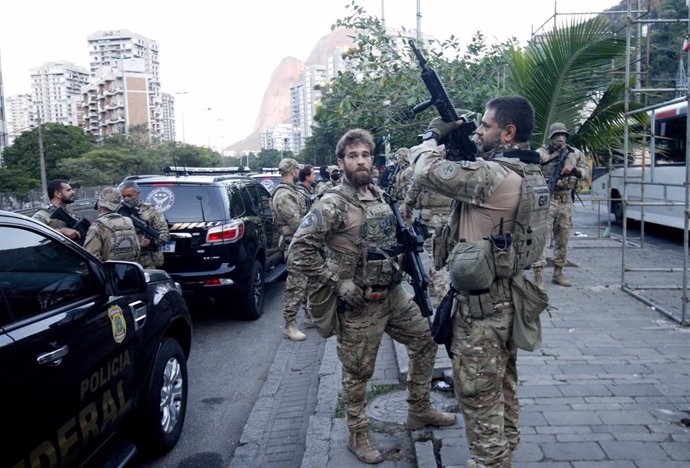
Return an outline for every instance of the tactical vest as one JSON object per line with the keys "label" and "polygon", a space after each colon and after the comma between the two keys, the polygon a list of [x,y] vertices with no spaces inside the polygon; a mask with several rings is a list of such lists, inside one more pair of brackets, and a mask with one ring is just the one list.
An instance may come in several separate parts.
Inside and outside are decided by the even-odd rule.
{"label": "tactical vest", "polygon": [[335,194],[344,200],[344,205],[354,205],[362,210],[363,216],[359,238],[343,233],[336,234],[344,237],[361,249],[362,253],[360,257],[328,250],[329,268],[333,269],[342,279],[355,278],[365,286],[387,286],[398,283],[402,280],[402,263],[403,257],[401,246],[397,243],[396,232],[396,220],[389,205],[382,199],[377,202],[361,203],[355,194],[342,193],[340,188],[328,190],[327,194]]}
{"label": "tactical vest", "polygon": [[511,170],[519,175],[523,180],[521,187],[520,199],[512,233],[512,245],[515,255],[515,263],[513,269],[513,274],[517,274],[539,259],[543,251],[547,237],[547,218],[549,203],[549,190],[539,165],[525,163],[515,158],[496,157],[492,160]]}
{"label": "tactical vest", "polygon": [[107,229],[112,232],[108,248],[108,256],[103,260],[115,260],[136,261],[138,254],[138,238],[134,229],[130,224],[126,222],[124,217],[115,213],[111,213],[97,218],[96,222]]}

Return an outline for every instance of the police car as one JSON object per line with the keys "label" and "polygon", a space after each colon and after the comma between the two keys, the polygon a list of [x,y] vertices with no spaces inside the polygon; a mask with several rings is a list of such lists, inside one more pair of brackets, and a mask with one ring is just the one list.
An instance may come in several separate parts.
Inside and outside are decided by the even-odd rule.
{"label": "police car", "polygon": [[178,285],[163,271],[143,269],[136,263],[113,261],[102,263],[79,246],[41,223],[18,214],[0,211],[0,392],[3,428],[0,466],[24,467],[41,466],[106,465],[119,466],[134,458],[138,450],[158,455],[169,451],[177,442],[185,419],[187,400],[187,358],[190,351],[192,332],[190,316]]}

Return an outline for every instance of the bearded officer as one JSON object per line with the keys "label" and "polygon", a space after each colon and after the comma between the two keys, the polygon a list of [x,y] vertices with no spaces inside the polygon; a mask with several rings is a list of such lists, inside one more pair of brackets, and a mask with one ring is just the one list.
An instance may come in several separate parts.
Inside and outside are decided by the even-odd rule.
{"label": "bearded officer", "polygon": [[[452,341],[451,345],[455,393],[464,416],[471,457],[465,467],[512,467],[512,455],[519,442],[519,406],[517,394],[517,351],[513,323],[516,312],[513,291],[514,284],[524,285],[526,281],[521,271],[537,259],[544,245],[548,190],[538,164],[538,153],[529,150],[529,140],[534,124],[534,111],[529,101],[519,95],[495,98],[487,104],[481,124],[476,131],[482,155],[475,162],[443,160],[438,142],[457,128],[461,122],[444,123],[439,117],[431,122],[422,144],[414,148],[411,156],[415,169],[415,182],[456,200],[451,216],[449,236],[458,249],[453,248],[448,267],[453,286],[458,291],[454,299]],[[503,265],[500,277],[478,261],[476,251],[487,245],[484,239],[494,238],[499,231],[515,233],[509,248],[516,245],[521,246],[522,263]],[[529,237],[529,242],[522,242],[519,232]],[[469,252],[470,256],[462,256],[463,251]]]}
{"label": "bearded officer", "polygon": [[75,242],[82,242],[79,232],[75,229],[69,228],[66,222],[52,216],[55,211],[59,209],[64,209],[70,217],[75,217],[67,207],[75,201],[76,194],[68,182],[64,180],[50,180],[47,185],[47,192],[50,202],[48,206],[39,208],[31,217],[54,229]]}
{"label": "bearded officer", "polygon": [[[570,287],[572,283],[563,275],[563,269],[567,263],[567,246],[572,224],[574,208],[573,199],[573,192],[577,187],[580,180],[589,178],[589,167],[583,153],[567,144],[568,131],[564,123],[556,122],[550,126],[548,136],[550,143],[538,149],[543,173],[547,179],[554,177],[558,179],[551,194],[547,223],[547,233],[553,238],[553,258],[554,270],[552,278],[552,282],[561,286]],[[539,261],[532,265],[535,281],[539,286],[543,288],[543,269],[546,264],[546,245]],[[561,174],[552,174],[559,166],[561,158],[565,158]]]}
{"label": "bearded officer", "polygon": [[122,216],[116,211],[120,208],[121,196],[117,189],[110,187],[106,187],[101,192],[97,201],[98,217],[95,222],[91,224],[87,233],[84,248],[102,261],[113,260],[120,260],[136,262],[140,253],[139,241],[131,219]]}
{"label": "bearded officer", "polygon": [[289,250],[288,267],[301,272],[320,284],[327,285],[337,294],[339,327],[334,332],[337,337],[338,356],[342,364],[342,383],[346,420],[349,431],[348,447],[361,462],[376,463],[383,461],[383,457],[373,444],[365,408],[367,383],[373,374],[378,348],[384,332],[407,347],[410,360],[408,388],[408,429],[419,429],[427,425],[449,426],[455,423],[455,415],[437,410],[430,405],[430,384],[437,347],[431,338],[429,327],[411,296],[402,286],[401,254],[395,239],[395,218],[382,190],[371,183],[374,143],[372,136],[364,130],[354,129],[343,135],[336,147],[337,162],[344,175],[340,185],[329,190],[315,204],[298,229]]}

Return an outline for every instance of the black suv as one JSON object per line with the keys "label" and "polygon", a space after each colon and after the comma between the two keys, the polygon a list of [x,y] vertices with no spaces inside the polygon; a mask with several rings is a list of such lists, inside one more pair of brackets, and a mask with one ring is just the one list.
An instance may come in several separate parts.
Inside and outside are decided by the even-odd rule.
{"label": "black suv", "polygon": [[85,463],[91,466],[118,466],[134,457],[138,449],[157,455],[169,451],[178,441],[185,417],[187,402],[187,363],[192,337],[191,319],[180,288],[164,271],[143,269],[136,263],[112,261],[102,263],[79,246],[45,225],[19,214],[0,211],[0,383],[0,401],[4,402],[2,416],[5,428],[0,456],[0,466],[71,466]]}
{"label": "black suv", "polygon": [[282,276],[286,270],[281,251],[278,247],[279,233],[274,226],[269,193],[258,181],[241,174],[213,174],[228,171],[222,168],[179,168],[180,174],[163,176],[147,176],[137,180],[143,201],[154,205],[166,215],[172,238],[164,248],[164,268],[182,286],[184,293],[192,297],[222,298],[229,294],[239,296],[239,302],[218,302],[239,317],[253,320],[262,316],[266,284]]}

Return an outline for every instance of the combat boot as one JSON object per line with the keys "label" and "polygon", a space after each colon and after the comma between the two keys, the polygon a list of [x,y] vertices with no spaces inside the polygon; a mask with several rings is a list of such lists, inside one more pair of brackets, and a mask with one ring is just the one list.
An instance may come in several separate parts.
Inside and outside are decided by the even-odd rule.
{"label": "combat boot", "polygon": [[537,286],[541,289],[544,289],[543,276],[543,267],[533,267],[534,277],[535,282]]}
{"label": "combat boot", "polygon": [[455,424],[456,418],[456,414],[440,411],[430,405],[426,411],[418,413],[416,412],[408,411],[407,424],[407,428],[410,430],[417,430],[427,426],[447,427]]}
{"label": "combat boot", "polygon": [[294,341],[302,341],[306,339],[306,335],[298,330],[295,320],[286,323],[284,330],[284,336]]}
{"label": "combat boot", "polygon": [[374,464],[382,462],[384,459],[382,455],[374,445],[369,430],[363,431],[350,432],[347,446],[350,451],[361,461],[368,464]]}
{"label": "combat boot", "polygon": [[552,281],[555,284],[566,287],[570,287],[572,286],[571,282],[564,277],[563,272],[563,266],[555,266]]}

